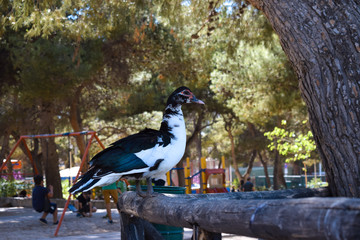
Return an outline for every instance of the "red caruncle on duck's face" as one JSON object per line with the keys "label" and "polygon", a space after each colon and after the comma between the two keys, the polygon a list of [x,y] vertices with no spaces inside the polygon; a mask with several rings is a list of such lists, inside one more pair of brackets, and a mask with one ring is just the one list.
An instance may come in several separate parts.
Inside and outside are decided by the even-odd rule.
{"label": "red caruncle on duck's face", "polygon": [[184,90],[179,93],[179,94],[187,98],[186,102],[189,102],[187,103],[191,102],[191,101],[194,97],[193,93],[189,90]]}

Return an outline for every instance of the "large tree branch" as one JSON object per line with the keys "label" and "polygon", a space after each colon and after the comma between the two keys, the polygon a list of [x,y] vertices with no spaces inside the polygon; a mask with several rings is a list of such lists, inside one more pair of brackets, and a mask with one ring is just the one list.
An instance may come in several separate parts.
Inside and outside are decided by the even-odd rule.
{"label": "large tree branch", "polygon": [[245,0],[253,6],[253,7],[257,8],[257,9],[262,11],[263,9],[263,1],[261,0]]}
{"label": "large tree branch", "polygon": [[345,198],[307,198],[285,199],[231,199],[232,193],[223,194],[217,199],[218,194],[186,195],[167,195],[159,194],[154,197],[144,198],[139,196],[134,192],[128,192],[120,196],[119,207],[122,212],[139,217],[154,223],[190,228],[196,226],[209,232],[220,233],[228,233],[267,239],[329,239],[334,237],[338,239],[360,239],[360,228],[358,224],[360,216],[360,200]]}

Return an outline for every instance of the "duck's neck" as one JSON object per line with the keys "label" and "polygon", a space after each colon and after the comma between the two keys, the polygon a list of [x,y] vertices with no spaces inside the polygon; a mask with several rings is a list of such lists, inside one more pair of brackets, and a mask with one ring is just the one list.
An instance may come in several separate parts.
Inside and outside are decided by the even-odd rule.
{"label": "duck's neck", "polygon": [[181,109],[181,105],[176,105],[174,106],[170,104],[166,108],[163,117],[160,130],[164,132],[166,132],[172,135],[176,138],[182,137],[183,133],[182,132],[186,133],[185,132],[185,124],[183,114]]}

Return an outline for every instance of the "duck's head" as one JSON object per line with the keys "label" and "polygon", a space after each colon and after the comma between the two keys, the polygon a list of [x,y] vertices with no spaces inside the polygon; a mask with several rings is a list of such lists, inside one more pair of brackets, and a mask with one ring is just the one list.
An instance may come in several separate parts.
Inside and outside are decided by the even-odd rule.
{"label": "duck's head", "polygon": [[173,105],[173,106],[181,104],[180,105],[187,103],[190,103],[205,104],[204,102],[196,98],[196,97],[188,87],[182,86],[175,90],[169,97],[167,101],[167,105]]}

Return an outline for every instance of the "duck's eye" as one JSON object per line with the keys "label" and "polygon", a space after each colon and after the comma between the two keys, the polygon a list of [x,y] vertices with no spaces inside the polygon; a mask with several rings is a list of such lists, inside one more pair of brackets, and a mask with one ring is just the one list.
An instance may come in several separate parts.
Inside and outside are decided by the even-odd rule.
{"label": "duck's eye", "polygon": [[184,95],[191,95],[191,93],[187,90],[185,90],[181,93]]}

